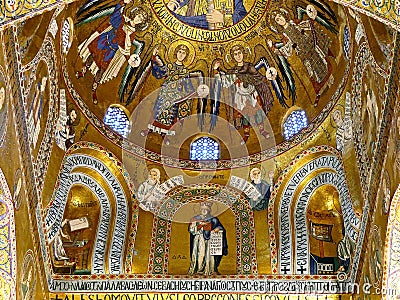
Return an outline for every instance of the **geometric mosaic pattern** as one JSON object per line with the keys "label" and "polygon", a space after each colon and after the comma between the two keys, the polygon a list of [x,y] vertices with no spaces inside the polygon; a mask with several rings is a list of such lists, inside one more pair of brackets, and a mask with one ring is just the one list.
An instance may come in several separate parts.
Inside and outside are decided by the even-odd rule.
{"label": "geometric mosaic pattern", "polygon": [[217,201],[222,203],[231,209],[235,216],[236,238],[236,246],[237,260],[236,267],[238,274],[246,275],[247,274],[257,274],[257,267],[255,247],[255,240],[254,219],[252,210],[246,198],[239,192],[231,188],[212,183],[209,183],[198,186],[196,190],[192,186],[180,187],[171,192],[156,213],[156,215],[161,217],[154,217],[148,274],[168,274],[169,249],[168,245],[171,238],[171,226],[173,217],[180,207],[192,201]]}
{"label": "geometric mosaic pattern", "polygon": [[4,299],[16,299],[15,283],[16,281],[16,245],[14,212],[11,195],[5,178],[1,169],[0,170],[0,286],[2,286]]}

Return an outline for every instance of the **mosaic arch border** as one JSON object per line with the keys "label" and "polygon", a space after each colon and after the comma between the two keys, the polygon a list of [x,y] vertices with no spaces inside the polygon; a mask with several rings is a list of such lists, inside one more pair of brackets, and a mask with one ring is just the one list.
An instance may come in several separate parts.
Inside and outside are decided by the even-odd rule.
{"label": "mosaic arch border", "polygon": [[[362,80],[365,69],[369,66],[384,78],[385,78],[385,95],[386,93],[387,85],[389,82],[388,74],[376,63],[372,52],[368,43],[364,41],[361,45],[355,56],[355,66],[353,72],[352,84],[351,89],[353,101],[352,102],[351,109],[353,132],[353,137],[356,156],[357,166],[360,173],[363,194],[365,199],[369,188],[368,183],[371,167],[371,163],[367,153],[367,151],[364,140],[364,131],[361,122],[358,121],[357,116],[360,115],[362,107]],[[391,54],[392,59],[394,54],[392,49]]]}
{"label": "mosaic arch border", "polygon": [[[106,157],[112,161],[124,178],[129,190],[131,199],[133,201],[132,210],[132,214],[130,222],[133,224],[137,224],[138,218],[139,205],[135,198],[134,190],[135,192],[134,184],[128,173],[123,166],[122,162],[110,151],[107,148],[93,142],[83,142],[74,143],[66,152],[59,170],[62,169],[69,155],[78,154],[83,149],[95,150],[106,156]],[[41,202],[39,202],[38,209],[36,209],[36,215],[42,253],[46,272],[50,277],[48,278],[50,283],[54,279],[65,279],[69,280],[103,278],[104,275],[63,275],[55,274],[50,266],[51,266],[51,260],[49,248],[50,247],[47,241],[47,237],[45,234],[45,215],[41,214],[46,210],[43,207]],[[136,237],[136,227],[133,225],[127,235],[127,245],[126,258],[130,254],[129,258],[133,258],[134,244]],[[125,268],[127,270],[132,268],[132,259],[126,259]],[[58,187],[60,183],[60,179],[58,175],[55,187]]]}
{"label": "mosaic arch border", "polygon": [[[173,218],[177,211],[186,204],[194,200],[208,200],[220,202],[227,206],[233,213],[235,217],[236,243],[236,251],[238,259],[236,264],[237,272],[242,275],[254,275],[258,274],[257,267],[254,222],[253,212],[245,196],[239,191],[233,188],[213,183],[200,184],[202,185],[195,184],[187,186],[182,186],[175,189],[168,194],[167,198],[155,213],[155,217],[153,221],[152,239],[151,241],[152,245],[149,257],[149,268],[148,273],[153,272],[156,274],[167,274],[169,259],[169,253],[167,245],[171,238],[171,226]],[[167,237],[158,234],[161,230]],[[159,249],[164,251],[157,251]]]}
{"label": "mosaic arch border", "polygon": [[0,171],[0,190],[1,202],[5,204],[7,211],[4,215],[4,217],[0,219],[0,236],[4,239],[7,244],[6,249],[0,249],[7,258],[10,264],[9,272],[0,267],[0,276],[5,284],[8,284],[10,291],[10,299],[16,299],[17,277],[17,269],[16,246],[15,221],[14,216],[14,207],[12,201],[12,197],[5,177],[1,168]]}
{"label": "mosaic arch border", "polygon": [[[272,191],[268,209],[268,215],[267,219],[269,227],[269,233],[271,241],[271,253],[275,253],[275,255],[271,255],[271,268],[274,274],[278,274],[278,264],[277,233],[273,222],[269,223],[275,216],[275,202],[278,195],[278,191],[282,185],[288,178],[288,173],[292,171],[298,162],[308,156],[314,156],[317,154],[327,154],[335,156],[341,163],[341,168],[346,178],[345,169],[342,160],[342,158],[338,150],[328,145],[322,145],[307,149],[296,156],[290,163],[288,167],[284,169],[281,175],[277,180]],[[354,256],[355,263],[351,272],[351,277],[347,283],[354,283],[356,273],[359,260],[361,253],[362,242],[364,238],[366,227],[366,223],[365,221],[368,217],[369,210],[368,206],[364,210],[360,220],[360,226],[358,235],[357,246]],[[293,278],[309,280],[312,279],[317,279],[332,280],[337,279],[337,275],[276,275],[285,278]]]}
{"label": "mosaic arch border", "polygon": [[[396,3],[399,5],[397,0],[380,1],[384,3],[381,5],[377,5],[378,1],[368,0],[367,1],[363,0],[352,0],[348,1],[340,0],[332,0],[332,1],[342,5],[349,8],[354,9],[385,24],[397,30],[399,26],[400,10],[397,12],[395,11]],[[386,8],[386,13],[384,13],[385,9],[382,8]]]}
{"label": "mosaic arch border", "polygon": [[[171,292],[181,291],[189,292],[201,289],[205,292],[227,292],[227,287],[230,292],[278,293],[282,294],[295,293],[300,290],[304,290],[321,287],[327,288],[328,293],[348,293],[352,285],[347,281],[344,282],[334,276],[316,275],[282,275],[278,274],[266,275],[253,274],[233,275],[225,275],[208,278],[201,278],[200,282],[198,278],[189,276],[157,274],[113,274],[109,275],[58,275],[48,276],[49,291],[53,293],[69,293],[78,292],[82,293],[91,292],[107,292],[111,293],[124,292],[150,292],[148,291]],[[330,146],[321,146],[307,151],[310,153],[321,151],[330,151],[339,156],[338,152]],[[234,195],[239,194],[239,192],[232,189]],[[276,184],[275,189],[280,185]]]}
{"label": "mosaic arch border", "polygon": [[[34,160],[34,167],[36,178],[37,191],[40,199],[42,193],[46,171],[47,171],[53,147],[52,146],[53,133],[58,117],[58,107],[59,103],[58,98],[58,74],[56,66],[57,62],[55,58],[55,47],[54,42],[47,33],[41,48],[38,53],[31,62],[21,68],[20,73],[21,74],[30,70],[31,74],[28,85],[25,91],[23,91],[24,103],[24,110],[26,115],[28,112],[26,105],[26,98],[28,97],[31,86],[34,82],[33,79],[36,74],[38,64],[41,62],[45,62],[48,71],[50,91],[49,96],[48,112],[43,136],[39,148],[37,156]],[[34,151],[31,147],[30,151]]]}
{"label": "mosaic arch border", "polygon": [[[8,26],[16,21],[24,20],[54,9],[64,6],[67,3],[75,2],[77,0],[41,0],[33,2],[29,0],[19,1],[20,5],[14,9],[9,9],[6,11],[4,7],[0,12],[0,26]],[[396,0],[385,1],[386,5],[389,9],[384,13],[374,1],[352,0],[330,0],[347,7],[357,10],[362,13],[396,29],[399,25],[398,20],[399,16],[394,9],[396,2]]]}

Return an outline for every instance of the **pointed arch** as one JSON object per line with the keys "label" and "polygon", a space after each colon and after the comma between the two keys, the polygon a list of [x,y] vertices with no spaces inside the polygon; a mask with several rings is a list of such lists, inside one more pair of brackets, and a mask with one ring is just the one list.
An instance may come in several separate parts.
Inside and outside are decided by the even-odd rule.
{"label": "pointed arch", "polygon": [[[344,224],[347,233],[353,242],[357,241],[361,227],[361,221],[354,208],[352,202],[343,165],[340,156],[336,150],[328,146],[322,146],[309,149],[300,154],[296,158],[284,172],[282,176],[278,179],[278,183],[283,187],[279,189],[280,198],[276,189],[272,194],[269,205],[268,212],[269,230],[270,236],[274,237],[271,243],[271,262],[273,273],[294,274],[298,274],[296,269],[301,269],[303,274],[310,274],[309,267],[309,248],[303,249],[302,245],[308,245],[308,236],[306,220],[306,209],[312,193],[319,187],[325,184],[330,184],[338,190],[341,207],[343,212]],[[300,162],[305,158],[311,158],[304,163]],[[308,251],[307,256],[300,252],[305,250]],[[279,225],[274,225],[273,219]],[[308,267],[303,271],[304,266]]]}
{"label": "pointed arch", "polygon": [[[61,165],[54,192],[43,217],[43,226],[45,230],[48,245],[54,241],[62,226],[64,214],[66,207],[68,196],[73,186],[81,185],[89,189],[96,197],[101,209],[99,221],[96,232],[95,242],[92,257],[92,274],[118,274],[130,271],[133,246],[136,235],[137,225],[138,205],[133,202],[134,196],[131,181],[128,174],[124,169],[121,162],[110,152],[97,144],[84,142],[80,142],[72,146],[67,152]],[[113,208],[116,216],[115,221],[110,221]],[[51,265],[51,255],[47,255],[46,259]],[[101,184],[93,176],[102,178]],[[106,161],[98,158],[105,157]],[[108,265],[108,270],[103,267]],[[106,193],[105,189],[111,192]]]}

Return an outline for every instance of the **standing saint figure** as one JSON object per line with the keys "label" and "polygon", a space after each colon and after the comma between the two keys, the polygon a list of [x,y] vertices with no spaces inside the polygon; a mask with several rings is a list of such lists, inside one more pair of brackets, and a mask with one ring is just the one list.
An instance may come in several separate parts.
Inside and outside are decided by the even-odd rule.
{"label": "standing saint figure", "polygon": [[160,184],[160,171],[156,168],[152,168],[149,172],[148,179],[138,186],[137,197],[142,208],[146,210],[150,210],[155,208],[157,205],[152,196],[152,195],[155,190]]}
{"label": "standing saint figure", "polygon": [[170,130],[178,120],[182,126],[185,117],[190,116],[192,105],[192,98],[198,96],[190,77],[202,77],[201,72],[190,72],[185,64],[189,59],[189,46],[179,43],[174,50],[172,48],[174,61],[165,64],[158,55],[159,51],[158,48],[154,48],[152,62],[152,75],[158,79],[165,79],[159,91],[154,107],[152,116],[151,116],[146,130],[141,131],[141,136],[147,136],[150,132],[154,132],[158,133],[162,136],[163,140],[167,146],[170,142],[168,136],[174,136],[176,131]]}
{"label": "standing saint figure", "polygon": [[59,147],[65,151],[66,151],[74,144],[75,140],[75,126],[77,126],[78,125],[80,120],[80,116],[75,108],[70,108],[68,114],[63,122],[58,122],[55,135],[56,137],[56,142]]}
{"label": "standing saint figure", "polygon": [[[121,68],[127,61],[134,68],[138,67],[140,63],[140,58],[141,44],[135,41],[136,33],[145,30],[148,26],[150,15],[142,6],[134,6],[132,2],[125,0],[118,3],[110,16],[108,21],[103,23],[91,36],[79,45],[78,52],[84,65],[81,71],[76,72],[76,78],[82,78],[89,69],[95,78],[92,86],[93,96],[93,103],[97,105],[98,101],[96,91],[99,84],[102,84],[117,76]],[[135,50],[132,54],[132,46],[135,46]]]}
{"label": "standing saint figure", "polygon": [[288,21],[288,13],[284,10],[273,11],[269,15],[269,24],[282,35],[282,42],[274,44],[271,40],[267,40],[268,46],[277,54],[286,58],[292,56],[294,52],[299,58],[305,67],[310,78],[311,82],[316,94],[315,106],[317,105],[321,95],[327,87],[333,83],[332,66],[328,58],[329,56],[334,57],[330,49],[331,41],[329,37],[319,28],[317,22],[323,24],[331,31],[336,32],[334,28],[327,22],[322,22],[322,18],[318,17],[318,13],[313,5],[307,5],[306,12],[309,18],[306,20],[301,20],[303,14],[299,15],[298,23],[292,20]]}
{"label": "standing saint figure", "polygon": [[[242,144],[246,143],[250,135],[250,128],[252,123],[258,127],[260,134],[266,138],[269,138],[269,133],[265,131],[263,121],[270,110],[274,100],[268,81],[276,78],[266,78],[260,73],[252,63],[245,61],[245,50],[243,46],[239,44],[233,46],[230,50],[230,55],[233,59],[235,64],[233,68],[225,71],[221,70],[221,61],[217,60],[213,66],[215,78],[221,82],[223,87],[227,88],[234,87],[233,106],[235,109],[230,117],[236,128],[243,127],[244,133]],[[274,73],[273,77],[276,77],[277,73]]]}
{"label": "standing saint figure", "polygon": [[257,211],[266,209],[268,206],[269,201],[271,194],[273,186],[274,172],[272,171],[271,170],[268,174],[270,183],[266,182],[262,177],[262,173],[260,169],[256,167],[250,170],[250,177],[252,185],[257,189],[260,194],[261,195],[257,201],[252,200],[254,199],[249,199],[250,204],[253,210],[257,210]]}
{"label": "standing saint figure", "polygon": [[[217,217],[212,216],[211,213],[212,202],[202,202],[200,205],[200,215],[194,216],[191,220],[188,228],[190,235],[190,250],[191,262],[188,273],[190,275],[199,274],[208,276],[214,274],[219,274],[218,270],[222,257],[228,255],[228,248],[225,229]],[[213,232],[222,232],[222,255],[212,255],[210,252],[210,241]]]}

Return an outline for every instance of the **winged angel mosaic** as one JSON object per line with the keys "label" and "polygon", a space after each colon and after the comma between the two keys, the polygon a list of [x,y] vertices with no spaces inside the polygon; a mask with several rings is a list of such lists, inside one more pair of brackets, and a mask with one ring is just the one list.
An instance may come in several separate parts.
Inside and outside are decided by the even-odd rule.
{"label": "winged angel mosaic", "polygon": [[[350,272],[354,244],[357,240],[359,224],[346,189],[330,185],[332,181],[346,182],[339,155],[335,149],[313,149],[295,158],[313,190],[323,181],[323,193],[337,192],[324,213],[318,211],[317,198],[296,180],[302,176],[297,168],[283,174],[299,172],[299,176],[274,178],[274,172],[255,164],[250,171],[238,168],[240,175],[222,179],[230,182],[221,188],[220,181],[194,188],[186,180],[189,176],[171,176],[154,157],[159,157],[158,147],[162,144],[173,146],[185,126],[198,117],[189,134],[216,132],[220,124],[225,122],[230,130],[239,132],[239,142],[250,150],[255,136],[264,141],[279,136],[282,143],[282,123],[293,110],[303,109],[311,122],[322,122],[329,111],[325,106],[336,103],[346,82],[349,62],[344,59],[343,42],[339,37],[343,30],[337,25],[344,20],[345,14],[341,7],[327,5],[317,0],[266,3],[262,1],[219,1],[165,0],[143,1],[90,1],[75,2],[75,9],[69,8],[74,28],[74,42],[63,58],[74,62],[66,66],[65,78],[69,92],[85,117],[95,119],[93,123],[103,133],[108,129],[98,123],[110,105],[116,105],[132,116],[140,115],[142,122],[134,120],[135,139],[128,142],[149,141],[132,176],[136,186],[135,197],[127,194],[125,204],[116,209],[107,200],[86,202],[84,207],[98,207],[88,210],[89,215],[69,216],[62,214],[55,205],[47,211],[47,235],[52,247],[56,273],[91,274],[97,276],[109,272],[116,274],[143,274],[205,276],[254,274],[331,275],[338,271]],[[79,163],[75,168],[90,165],[100,174],[113,164],[104,166],[79,147],[95,147],[81,142],[67,146],[65,173],[70,172],[68,164]],[[302,190],[305,200],[282,201],[274,192],[274,187],[283,181]],[[319,181],[310,181],[313,164],[332,171],[315,175]],[[85,249],[82,261],[74,260],[71,248]],[[113,194],[120,195],[121,191],[118,185],[110,184]],[[173,219],[180,214],[184,220],[185,226]],[[103,225],[95,232],[99,213]],[[336,219],[335,224],[325,224],[322,219]],[[256,243],[267,250],[257,254]],[[89,183],[97,184],[90,176],[82,177]],[[213,247],[212,239],[220,241],[220,247]],[[125,241],[129,250],[121,259],[124,247]],[[280,234],[298,240],[280,239]],[[110,241],[106,239],[117,233],[117,237]],[[292,228],[295,217],[299,226]],[[139,214],[143,222],[137,227]],[[351,209],[342,213],[341,206]],[[139,169],[146,171],[141,179]],[[225,196],[216,198],[222,190]],[[268,118],[272,127],[265,126]],[[106,182],[114,180],[104,176]],[[64,204],[70,201],[65,195]]]}
{"label": "winged angel mosaic", "polygon": [[[125,106],[129,114],[133,114],[138,106],[150,104],[153,108],[146,122],[138,131],[143,138],[152,133],[160,135],[166,145],[176,133],[173,127],[192,115],[197,115],[199,129],[213,132],[219,118],[227,120],[242,135],[242,144],[246,144],[253,130],[262,139],[280,136],[281,124],[272,121],[272,131],[263,125],[266,119],[275,120],[274,115],[284,116],[293,108],[316,107],[306,113],[308,120],[312,120],[327,103],[336,100],[330,87],[339,84],[340,77],[335,79],[333,69],[344,71],[344,65],[339,63],[338,53],[343,56],[337,36],[339,32],[337,14],[330,6],[317,0],[296,1],[286,4],[273,2],[257,14],[258,1],[176,1],[134,1],[126,0],[118,2],[88,0],[74,14],[74,28],[77,41],[67,56],[75,59],[76,63],[70,79],[78,91],[91,90],[91,102],[84,100],[102,119],[102,108],[118,102]],[[146,97],[158,88],[158,95],[155,103],[151,103]],[[198,88],[207,85],[207,93],[201,93]],[[166,21],[171,23],[170,30],[164,28]],[[218,43],[209,42],[218,37]]]}

